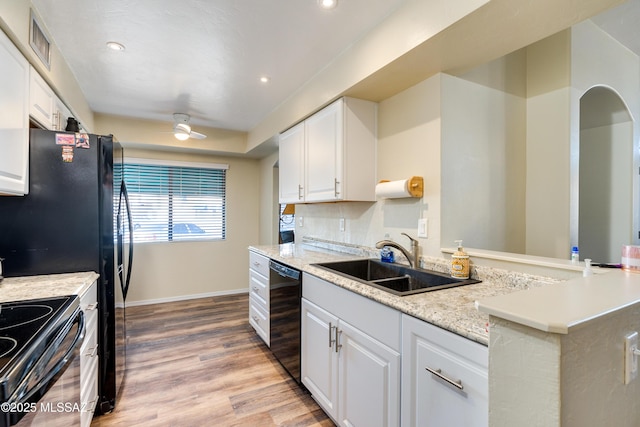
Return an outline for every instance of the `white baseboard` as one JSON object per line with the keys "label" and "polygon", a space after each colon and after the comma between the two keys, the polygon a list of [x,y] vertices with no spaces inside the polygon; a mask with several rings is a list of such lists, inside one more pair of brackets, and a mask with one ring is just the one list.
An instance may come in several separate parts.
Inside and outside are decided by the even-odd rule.
{"label": "white baseboard", "polygon": [[126,305],[130,307],[135,306],[149,305],[154,304],[172,302],[183,301],[187,300],[211,297],[229,295],[248,293],[250,289],[240,289],[207,293],[187,295],[183,295],[172,297],[155,299],[151,300],[131,301],[127,301]]}

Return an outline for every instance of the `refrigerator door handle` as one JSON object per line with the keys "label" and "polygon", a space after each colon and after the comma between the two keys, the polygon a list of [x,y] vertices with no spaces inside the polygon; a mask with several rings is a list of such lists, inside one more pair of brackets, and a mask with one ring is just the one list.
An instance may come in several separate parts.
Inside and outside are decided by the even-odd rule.
{"label": "refrigerator door handle", "polygon": [[128,263],[126,271],[126,280],[122,282],[123,286],[123,298],[126,300],[127,295],[130,282],[133,259],[134,240],[133,235],[133,219],[131,213],[129,200],[125,182],[124,183],[124,179],[121,183],[121,192],[124,197],[126,209],[129,231],[129,242],[128,259]]}

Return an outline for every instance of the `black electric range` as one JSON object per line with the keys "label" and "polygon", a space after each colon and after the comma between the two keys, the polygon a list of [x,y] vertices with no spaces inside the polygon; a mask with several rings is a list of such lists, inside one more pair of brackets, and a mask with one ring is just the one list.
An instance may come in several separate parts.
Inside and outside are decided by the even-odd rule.
{"label": "black electric range", "polygon": [[37,402],[48,389],[50,383],[56,380],[56,376],[67,361],[69,352],[65,347],[69,347],[68,341],[73,342],[73,347],[77,347],[84,336],[84,323],[78,297],[73,295],[60,297],[0,303],[0,426],[14,425],[24,414],[19,410],[28,403]]}

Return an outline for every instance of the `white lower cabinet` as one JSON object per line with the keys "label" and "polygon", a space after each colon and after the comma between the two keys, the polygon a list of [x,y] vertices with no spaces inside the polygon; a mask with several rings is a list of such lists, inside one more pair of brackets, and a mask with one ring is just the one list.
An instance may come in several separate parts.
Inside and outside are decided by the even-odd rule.
{"label": "white lower cabinet", "polygon": [[301,361],[302,381],[325,412],[341,426],[398,426],[400,422],[400,312],[336,286],[314,276],[305,274],[303,280]]}
{"label": "white lower cabinet", "polygon": [[410,316],[402,314],[402,353],[403,357],[402,378],[402,427],[432,427],[450,426],[483,427],[488,426],[488,348],[482,345]]}
{"label": "white lower cabinet", "polygon": [[97,291],[97,282],[94,282],[86,292],[80,296],[80,304],[85,317],[85,337],[81,347],[80,362],[81,402],[81,427],[90,426],[94,413],[98,398],[98,314]]}
{"label": "white lower cabinet", "polygon": [[270,324],[269,271],[269,258],[249,250],[249,291],[250,295],[249,302],[249,321],[251,325],[267,346],[270,346]]}

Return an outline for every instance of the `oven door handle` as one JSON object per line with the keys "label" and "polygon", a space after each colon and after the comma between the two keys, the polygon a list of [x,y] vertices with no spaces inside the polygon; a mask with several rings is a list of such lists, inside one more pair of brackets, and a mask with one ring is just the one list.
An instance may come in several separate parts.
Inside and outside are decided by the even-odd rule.
{"label": "oven door handle", "polygon": [[[15,394],[9,398],[9,402],[16,401],[28,402],[33,395],[44,387],[47,387],[50,382],[65,366],[71,358],[77,346],[82,340],[84,338],[85,330],[85,322],[84,313],[80,310],[76,318],[78,320],[73,322],[69,328],[64,328],[58,336],[50,346],[58,345],[59,341],[64,339],[64,338],[74,324],[78,322],[78,330],[73,341],[63,356],[58,361],[48,374],[42,379],[32,388],[21,393],[22,387],[18,387]],[[23,382],[24,385],[28,384],[29,378],[28,376]]]}

